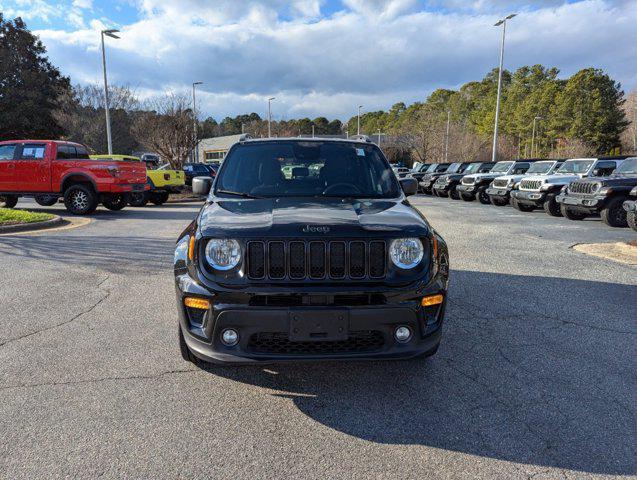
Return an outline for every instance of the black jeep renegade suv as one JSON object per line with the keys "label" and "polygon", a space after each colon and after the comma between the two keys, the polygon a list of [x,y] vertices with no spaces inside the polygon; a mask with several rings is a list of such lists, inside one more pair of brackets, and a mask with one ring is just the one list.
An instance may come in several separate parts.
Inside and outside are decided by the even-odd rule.
{"label": "black jeep renegade suv", "polygon": [[410,177],[398,181],[378,146],[365,141],[290,139],[246,140],[231,147],[211,188],[211,178],[194,178],[193,189],[196,193],[210,192],[196,219],[184,230],[177,243],[174,262],[179,320],[180,350],[185,360],[237,363],[330,359],[391,359],[433,355],[438,348],[446,302],[449,268],[447,245],[418,210],[412,207],[405,196],[416,193],[416,181]]}

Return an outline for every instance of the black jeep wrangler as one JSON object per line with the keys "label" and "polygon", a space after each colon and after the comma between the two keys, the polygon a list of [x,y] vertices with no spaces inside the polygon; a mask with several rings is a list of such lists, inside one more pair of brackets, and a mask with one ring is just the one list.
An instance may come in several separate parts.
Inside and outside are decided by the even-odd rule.
{"label": "black jeep wrangler", "polygon": [[612,175],[604,177],[590,177],[574,181],[562,188],[561,192],[556,198],[563,216],[571,220],[581,220],[591,215],[599,214],[604,223],[612,227],[627,227],[627,212],[623,206],[632,188],[637,186],[637,157],[625,159],[622,164],[616,168]]}
{"label": "black jeep wrangler", "polygon": [[439,345],[447,295],[449,264],[447,245],[406,197],[416,192],[416,180],[407,177],[399,181],[379,148],[371,142],[317,139],[269,139],[240,141],[230,149],[213,183],[211,178],[194,178],[193,192],[209,195],[200,212],[177,240],[174,265],[179,323],[179,340],[182,357],[191,362],[251,363],[281,361],[336,359],[392,359],[434,355]]}
{"label": "black jeep wrangler", "polygon": [[627,222],[629,227],[636,231],[637,231],[637,186],[630,191],[629,195],[629,199],[624,202],[623,205],[624,210],[627,212]]}
{"label": "black jeep wrangler", "polygon": [[464,176],[479,173],[488,173],[496,163],[490,162],[474,162],[467,165],[465,164],[455,173],[444,174],[437,178],[432,187],[433,194],[440,197],[448,197],[455,200],[459,200],[460,196],[458,190],[457,190]]}
{"label": "black jeep wrangler", "polygon": [[432,186],[435,180],[441,175],[447,172],[451,164],[447,163],[439,163],[437,164],[433,164],[422,174],[413,174],[411,175],[419,181],[419,187],[418,191],[426,194],[431,195],[432,193]]}

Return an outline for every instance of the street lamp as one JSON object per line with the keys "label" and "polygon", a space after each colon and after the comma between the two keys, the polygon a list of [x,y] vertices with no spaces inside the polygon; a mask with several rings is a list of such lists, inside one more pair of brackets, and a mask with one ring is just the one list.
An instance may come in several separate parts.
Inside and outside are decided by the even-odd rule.
{"label": "street lamp", "polygon": [[271,101],[275,99],[275,97],[270,97],[268,100],[268,138],[271,138]]}
{"label": "street lamp", "polygon": [[359,105],[358,108],[357,125],[357,135],[360,135],[360,127],[361,111],[362,105]]}
{"label": "street lamp", "polygon": [[192,83],[193,110],[194,124],[194,139],[195,145],[193,162],[199,162],[198,147],[198,127],[197,123],[196,102],[196,98],[195,87],[204,83],[199,81]]}
{"label": "street lamp", "polygon": [[108,154],[113,155],[112,143],[111,128],[109,106],[108,85],[107,81],[106,64],[105,50],[104,35],[115,39],[119,39],[121,38],[115,34],[120,30],[114,29],[101,30],[102,63],[103,67],[105,101],[105,108],[106,126],[107,136]]}
{"label": "street lamp", "polygon": [[533,120],[532,136],[531,155],[532,158],[535,158],[534,155],[535,136],[536,128],[536,122],[537,120],[541,120],[544,118],[540,116],[535,116]]}
{"label": "street lamp", "polygon": [[448,110],[447,113],[446,135],[445,138],[445,163],[448,163],[448,152],[449,140],[450,120],[450,110]]}
{"label": "street lamp", "polygon": [[506,27],[506,22],[516,16],[518,14],[511,14],[506,17],[498,21],[494,26],[498,26],[502,25],[502,35],[498,79],[498,83],[496,105],[495,120],[492,155],[492,161],[495,162],[497,155],[497,141],[498,135],[499,113],[500,105],[501,87],[503,63],[504,48]]}

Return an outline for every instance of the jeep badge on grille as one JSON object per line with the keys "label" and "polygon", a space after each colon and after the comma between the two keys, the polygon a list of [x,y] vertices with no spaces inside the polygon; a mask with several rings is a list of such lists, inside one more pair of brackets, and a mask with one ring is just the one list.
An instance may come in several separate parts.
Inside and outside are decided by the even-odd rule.
{"label": "jeep badge on grille", "polygon": [[312,225],[305,225],[302,230],[305,233],[327,233],[330,231],[330,227],[328,226]]}

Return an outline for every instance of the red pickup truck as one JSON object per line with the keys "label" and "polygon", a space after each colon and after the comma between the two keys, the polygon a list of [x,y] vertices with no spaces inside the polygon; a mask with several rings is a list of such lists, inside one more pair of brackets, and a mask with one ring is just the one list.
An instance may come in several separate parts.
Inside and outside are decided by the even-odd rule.
{"label": "red pickup truck", "polygon": [[12,208],[16,205],[19,197],[33,196],[38,204],[50,206],[57,202],[59,197],[63,197],[66,208],[70,213],[79,215],[93,213],[100,202],[109,210],[121,210],[128,202],[131,192],[142,192],[150,188],[146,183],[146,168],[143,162],[133,162],[90,159],[86,147],[80,144],[62,141],[39,140],[0,141],[0,207]]}

